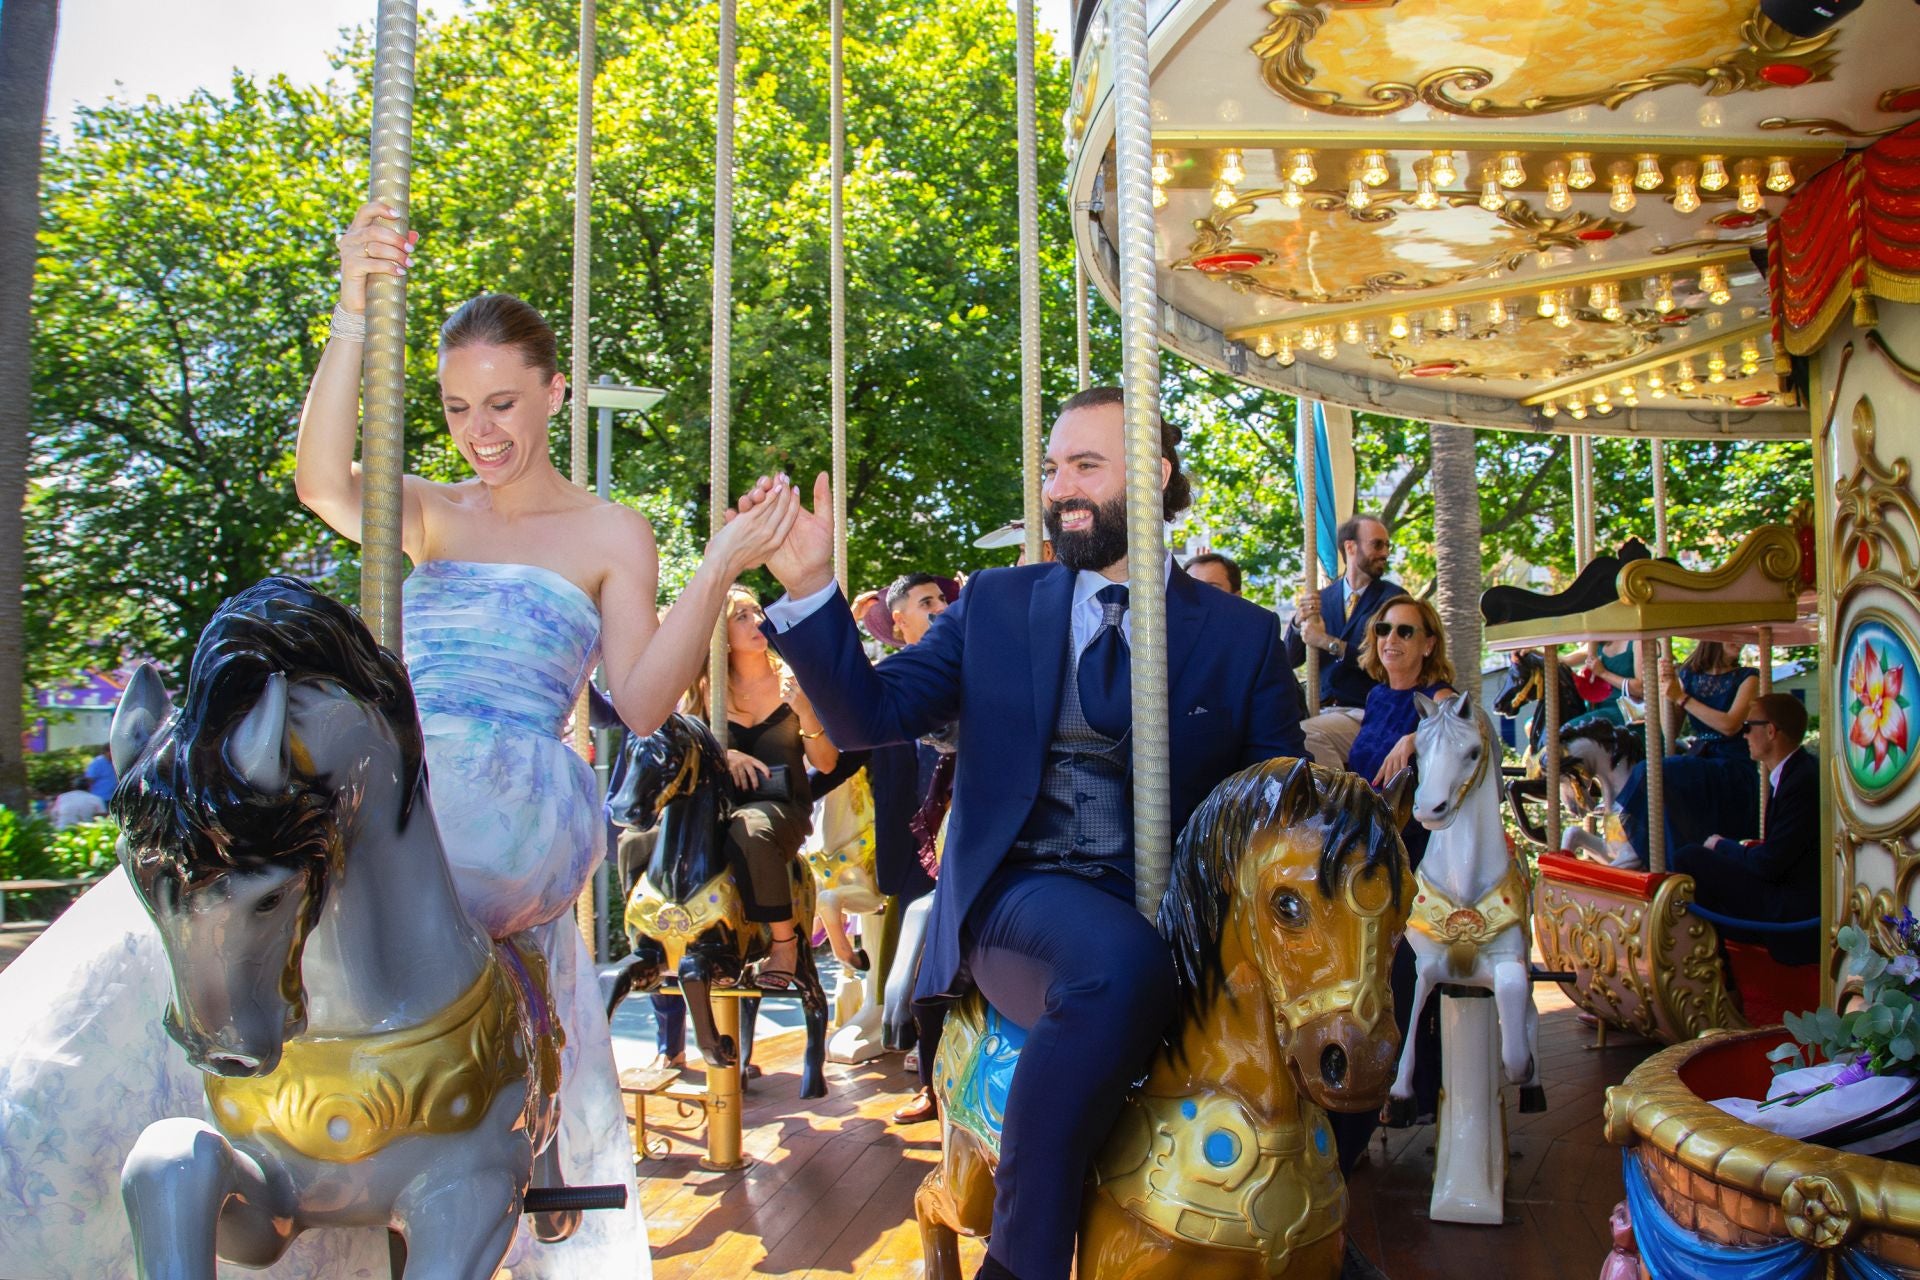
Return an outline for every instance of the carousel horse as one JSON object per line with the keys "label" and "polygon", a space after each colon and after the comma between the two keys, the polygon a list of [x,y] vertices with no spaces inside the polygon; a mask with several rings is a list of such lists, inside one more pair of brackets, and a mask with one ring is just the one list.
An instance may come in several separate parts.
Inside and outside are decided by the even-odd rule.
{"label": "carousel horse", "polygon": [[[1443,1100],[1435,1178],[1434,1217],[1457,1221],[1499,1221],[1506,1151],[1496,1068],[1509,1084],[1523,1086],[1522,1110],[1545,1109],[1534,1066],[1537,1020],[1531,992],[1528,880],[1506,839],[1495,780],[1500,747],[1490,720],[1466,692],[1441,704],[1419,694],[1415,749],[1420,775],[1412,816],[1432,833],[1416,882],[1407,936],[1415,957],[1416,981],[1410,1008],[1420,1011],[1438,986],[1490,990],[1498,1024],[1498,1063],[1489,1060],[1485,1001],[1464,998],[1442,1002]],[[1409,1037],[1402,1051],[1389,1105],[1389,1121],[1400,1126],[1412,1120],[1417,1039]]]}
{"label": "carousel horse", "polygon": [[1562,784],[1574,791],[1575,813],[1597,813],[1606,825],[1606,836],[1597,835],[1580,826],[1568,828],[1564,836],[1568,849],[1618,867],[1637,867],[1645,860],[1627,838],[1615,806],[1635,766],[1645,760],[1645,739],[1640,733],[1602,721],[1590,721],[1573,727],[1562,737]]}
{"label": "carousel horse", "polygon": [[[1506,795],[1519,827],[1536,844],[1544,844],[1544,835],[1527,816],[1524,803],[1545,801],[1545,783],[1540,775],[1544,759],[1544,718],[1545,660],[1538,649],[1513,652],[1506,683],[1492,705],[1493,712],[1514,719],[1529,705],[1540,704],[1541,710],[1529,719],[1526,750],[1522,758],[1523,776],[1507,780]],[[1591,703],[1581,694],[1574,670],[1564,663],[1558,667],[1560,725],[1564,728],[1577,719],[1583,723],[1631,724],[1642,718],[1645,708],[1622,693]]]}
{"label": "carousel horse", "polygon": [[[1285,758],[1254,766],[1224,781],[1196,812],[1179,840],[1158,925],[1173,947],[1181,1007],[1142,1085],[1127,1101],[1100,1155],[1083,1208],[1077,1270],[1082,1280],[1291,1277],[1295,1280],[1332,1280],[1342,1268],[1346,1193],[1324,1107],[1357,1112],[1380,1106],[1397,1047],[1389,975],[1411,891],[1399,830],[1407,819],[1411,775],[1402,774],[1382,797],[1354,776]],[[1025,1034],[974,994],[948,1014],[933,1077],[941,1104],[942,1155],[915,1197],[929,1278],[959,1280],[957,1233],[983,1234],[990,1226],[1004,1100]]]}
{"label": "carousel horse", "polygon": [[[772,941],[768,925],[746,921],[743,898],[725,850],[734,794],[723,750],[704,721],[675,712],[655,734],[629,740],[610,788],[608,811],[617,825],[644,830],[657,824],[660,831],[647,866],[629,894],[624,919],[634,953],[611,975],[608,1014],[632,991],[653,989],[666,971],[676,974],[702,1056],[711,1067],[729,1066],[741,1060],[734,1038],[718,1034],[712,1007],[712,989],[739,986],[750,964],[766,956]],[[801,1098],[825,1097],[824,1063],[828,1002],[809,947],[801,946],[793,986],[802,1003],[807,1041],[801,1071]],[[796,858],[789,867],[796,918],[811,922],[816,908],[815,876]]]}
{"label": "carousel horse", "polygon": [[[883,944],[886,935],[888,899],[880,890],[872,790],[864,766],[815,802],[813,831],[801,848],[801,858],[812,871],[817,893],[817,917],[833,942],[837,955],[844,946],[854,959],[851,965],[842,965],[831,1006],[836,1027],[828,1040],[827,1055],[831,1061],[850,1065],[868,1061],[886,1052],[882,1040],[882,1000],[888,951]],[[857,923],[857,933],[848,934],[849,916]]]}
{"label": "carousel horse", "polygon": [[[551,1007],[541,952],[518,937],[495,945],[458,900],[429,803],[418,715],[405,669],[347,609],[291,578],[270,578],[225,602],[201,636],[179,715],[152,667],[140,667],[114,714],[109,751],[121,781],[112,807],[123,828],[117,854],[163,942],[173,981],[164,1027],[204,1076],[210,1122],[183,1116],[156,1121],[140,1134],[120,1179],[141,1275],[213,1279],[217,1259],[264,1268],[310,1227],[358,1226],[397,1229],[420,1276],[488,1277],[507,1253],[531,1186],[558,1187],[556,1125],[562,1032]],[[579,1222],[576,1210],[534,1217],[542,1239],[564,1239]]]}

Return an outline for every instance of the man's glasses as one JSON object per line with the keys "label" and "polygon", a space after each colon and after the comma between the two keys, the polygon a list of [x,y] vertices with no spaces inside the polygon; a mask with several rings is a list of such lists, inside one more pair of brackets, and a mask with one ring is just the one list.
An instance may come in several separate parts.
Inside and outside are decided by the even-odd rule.
{"label": "man's glasses", "polygon": [[1773,722],[1762,719],[1747,720],[1743,724],[1743,733],[1750,732],[1759,727],[1771,725]]}
{"label": "man's glasses", "polygon": [[1378,621],[1373,624],[1373,634],[1377,637],[1384,638],[1390,635],[1396,635],[1403,640],[1412,640],[1416,635],[1424,633],[1424,628],[1411,624],[1394,624],[1384,621]]}

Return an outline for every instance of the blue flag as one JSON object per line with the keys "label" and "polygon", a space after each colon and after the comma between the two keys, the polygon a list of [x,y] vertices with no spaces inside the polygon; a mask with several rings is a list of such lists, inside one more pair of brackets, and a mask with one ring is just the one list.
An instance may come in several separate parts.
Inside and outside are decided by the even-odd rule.
{"label": "blue flag", "polygon": [[1336,513],[1333,476],[1324,411],[1320,402],[1298,401],[1295,477],[1297,501],[1305,519],[1305,472],[1303,464],[1309,439],[1314,450],[1317,471],[1318,545],[1323,581],[1330,581],[1338,574],[1336,536],[1338,517]]}

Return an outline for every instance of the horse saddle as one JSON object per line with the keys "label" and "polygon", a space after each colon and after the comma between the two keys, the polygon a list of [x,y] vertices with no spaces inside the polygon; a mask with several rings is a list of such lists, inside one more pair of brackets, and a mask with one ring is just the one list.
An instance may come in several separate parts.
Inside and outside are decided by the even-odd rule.
{"label": "horse saddle", "polygon": [[1481,600],[1483,618],[1488,625],[1530,621],[1577,614],[1615,602],[1618,598],[1616,579],[1621,569],[1630,562],[1650,558],[1649,549],[1638,539],[1628,539],[1615,554],[1598,556],[1584,567],[1571,585],[1559,593],[1539,593],[1508,585],[1494,586],[1483,593]]}

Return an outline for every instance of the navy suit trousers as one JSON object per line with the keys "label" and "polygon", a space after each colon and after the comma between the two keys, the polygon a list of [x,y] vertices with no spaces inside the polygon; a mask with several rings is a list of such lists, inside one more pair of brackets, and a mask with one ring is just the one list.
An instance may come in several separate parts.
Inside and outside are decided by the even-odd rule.
{"label": "navy suit trousers", "polygon": [[1158,1038],[1175,1011],[1176,985],[1170,950],[1153,925],[1133,907],[1131,882],[1113,872],[1093,881],[1065,871],[1002,866],[968,915],[962,943],[974,983],[999,1013],[1029,1032],[1008,1090],[989,1253],[1022,1280],[1068,1280],[1086,1172],[1116,1117],[1126,1088],[1144,1073]]}

